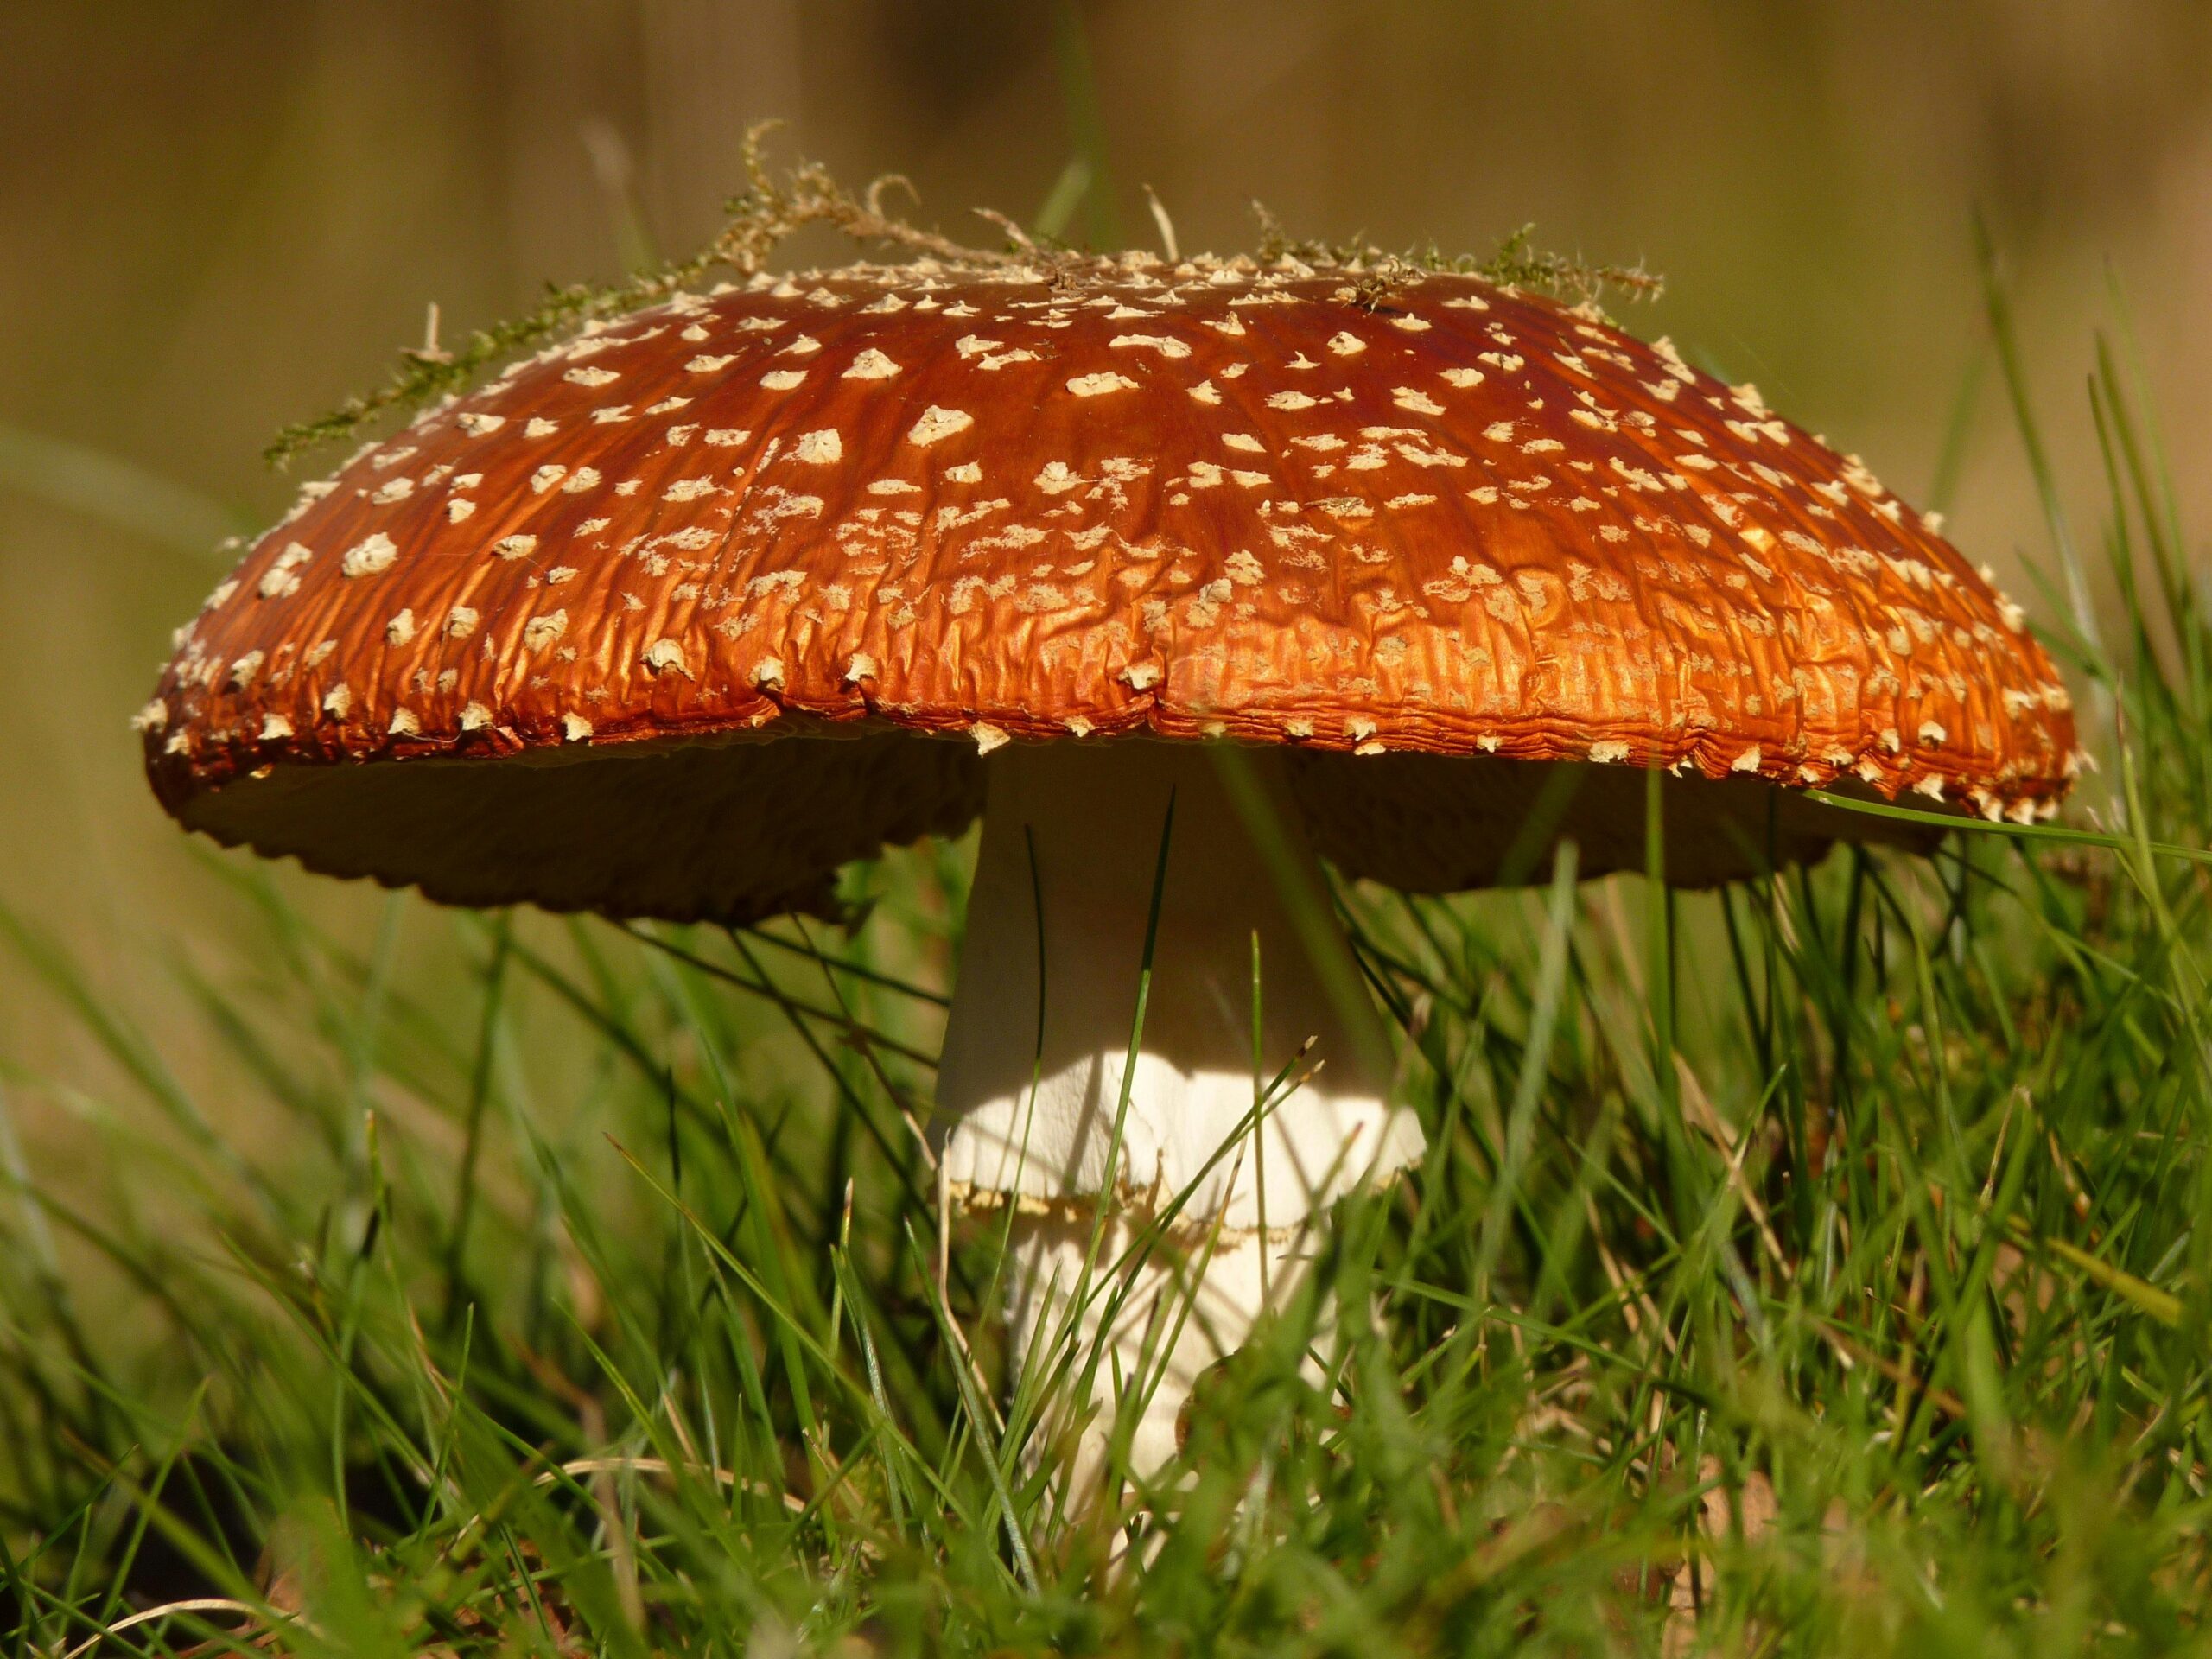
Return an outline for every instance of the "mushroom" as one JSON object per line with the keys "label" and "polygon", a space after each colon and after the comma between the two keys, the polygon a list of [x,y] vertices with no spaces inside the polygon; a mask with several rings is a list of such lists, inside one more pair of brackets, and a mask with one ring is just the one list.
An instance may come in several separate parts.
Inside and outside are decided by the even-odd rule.
{"label": "mushroom", "polygon": [[[2067,696],[2020,612],[1862,466],[1597,314],[1459,274],[1125,257],[971,268],[941,259],[754,279],[594,326],[359,454],[260,540],[190,624],[140,723],[158,797],[189,828],[324,872],[415,886],[436,900],[729,923],[830,908],[833,872],[889,844],[985,823],[937,1105],[948,1196],[1011,1211],[1016,1351],[1042,1355],[1056,1325],[1104,1350],[1085,1408],[1160,1376],[1136,1421],[1135,1467],[1160,1465],[1192,1378],[1295,1285],[1331,1201],[1420,1157],[1419,1128],[1389,1109],[1389,1061],[1365,1040],[1319,869],[1431,893],[1491,883],[1551,765],[1592,762],[1560,823],[1589,874],[1643,865],[1645,769],[1666,769],[1669,880],[1702,886],[1864,836],[1914,841],[1925,829],[1810,799],[1804,786],[2024,821],[2054,812],[2077,763]],[[1255,1109],[1255,1077],[1288,1064],[1311,1038],[1322,1068]],[[1154,892],[1160,904],[1148,1003],[1125,1077]],[[1081,1436],[1095,1465],[1109,1410]],[[1208,739],[1242,761],[1228,787]],[[1107,1292],[1073,1298],[1087,1262]]]}

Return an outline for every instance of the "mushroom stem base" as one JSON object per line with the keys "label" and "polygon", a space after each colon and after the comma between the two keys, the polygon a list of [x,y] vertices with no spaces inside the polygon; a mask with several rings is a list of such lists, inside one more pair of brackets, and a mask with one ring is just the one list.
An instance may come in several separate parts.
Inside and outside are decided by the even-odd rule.
{"label": "mushroom stem base", "polygon": [[[1010,1338],[1028,1367],[1065,1371],[1031,1446],[1063,1459],[1070,1494],[1080,1503],[1097,1491],[1116,1440],[1126,1434],[1126,1467],[1140,1478],[1153,1475],[1177,1455],[1185,1433],[1185,1410],[1200,1374],[1244,1344],[1263,1313],[1280,1310],[1296,1296],[1310,1272],[1317,1243],[1309,1227],[1265,1232],[1218,1229],[1205,1238],[1161,1237],[1135,1266],[1116,1276],[1111,1269],[1142,1232],[1147,1217],[1140,1211],[1117,1208],[1106,1217],[1095,1268],[1086,1285],[1083,1270],[1094,1222],[1081,1214],[1018,1212],[1012,1217],[1007,1268]],[[1080,1388],[1084,1368],[1092,1370],[1090,1388]],[[1321,1380],[1309,1357],[1310,1381]]]}

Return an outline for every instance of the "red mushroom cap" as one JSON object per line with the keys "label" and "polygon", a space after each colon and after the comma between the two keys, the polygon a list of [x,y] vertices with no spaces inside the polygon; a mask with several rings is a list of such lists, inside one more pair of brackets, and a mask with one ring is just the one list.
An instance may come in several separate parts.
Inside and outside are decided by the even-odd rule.
{"label": "red mushroom cap", "polygon": [[[1539,771],[1496,761],[1599,761],[1568,823],[1592,870],[1641,862],[1640,767],[1718,780],[1677,798],[1769,835],[1769,785],[1854,787],[2023,818],[2056,804],[2075,766],[2067,695],[2018,610],[1869,473],[1732,389],[1580,309],[1453,273],[1376,281],[1352,270],[1130,257],[1039,268],[853,267],[690,296],[587,331],[361,452],[262,539],[190,626],[141,721],[156,791],[186,825],[327,871],[416,884],[440,899],[732,920],[822,904],[837,863],[973,817],[979,753],[1007,739],[1230,738],[1308,751],[1297,776],[1323,851],[1349,872],[1433,889],[1489,880]],[[1799,857],[1878,823],[1789,797],[1777,850]],[[1676,880],[1720,880],[1758,861],[1724,836],[1700,836],[1669,864]]]}

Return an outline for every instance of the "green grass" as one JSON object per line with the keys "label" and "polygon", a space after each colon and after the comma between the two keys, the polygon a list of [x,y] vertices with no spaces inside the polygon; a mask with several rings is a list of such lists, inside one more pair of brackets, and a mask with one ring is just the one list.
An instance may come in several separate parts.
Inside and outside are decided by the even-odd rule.
{"label": "green grass", "polygon": [[[0,1652],[771,1654],[1041,1649],[1125,1652],[2167,1652],[2204,1645],[2207,1332],[2212,1309],[2206,866],[2177,852],[2212,842],[2212,648],[2162,456],[2123,348],[2102,348],[2092,398],[2110,482],[2101,549],[2077,550],[2047,486],[2061,575],[2048,607],[2100,762],[2063,835],[1977,826],[1928,860],[1859,852],[1706,895],[1621,877],[1577,887],[1570,853],[1527,890],[1436,899],[1353,887],[1338,894],[1434,1150],[1404,1184],[1344,1207],[1313,1293],[1201,1391],[1183,1467],[1114,1512],[1065,1513],[1024,1447],[1048,1402],[1007,1390],[990,1221],[939,1223],[921,1138],[966,874],[963,849],[901,850],[850,876],[868,918],[845,937],[789,922],[735,933],[448,913],[396,898],[365,938],[329,932],[294,905],[297,877],[205,855],[194,868],[236,899],[231,934],[176,955],[207,1097],[56,940],[0,912],[0,944],[21,955],[107,1062],[70,1078],[0,1073]],[[31,1114],[73,1116],[84,1166],[27,1168],[16,1126]],[[1325,1303],[1338,1330],[1319,1390],[1299,1370]],[[2116,602],[2098,627],[2076,606],[2100,561]],[[2019,386],[1999,289],[1995,362]]]}

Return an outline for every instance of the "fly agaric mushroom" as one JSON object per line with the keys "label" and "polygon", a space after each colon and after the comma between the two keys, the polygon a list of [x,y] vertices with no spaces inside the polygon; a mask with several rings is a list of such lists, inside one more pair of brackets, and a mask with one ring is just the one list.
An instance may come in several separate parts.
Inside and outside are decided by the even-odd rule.
{"label": "fly agaric mushroom", "polygon": [[[969,1202],[1014,1204],[1016,1351],[1066,1300],[1101,1205],[1120,1240],[1185,1190],[1194,1305],[1137,1435],[1140,1469],[1164,1459],[1189,1381],[1296,1277],[1293,1235],[1344,1189],[1418,1156],[1419,1130],[1386,1111],[1386,1070],[1363,1052],[1275,879],[1318,868],[1425,892],[1491,882],[1550,762],[1595,762],[1562,821],[1589,874],[1642,865],[1643,768],[1668,770],[1669,879],[1708,885],[1853,838],[1922,832],[1808,798],[1808,785],[2024,820],[2054,811],[2076,764],[2066,695],[2018,611],[1863,467],[1598,315],[1456,273],[1128,257],[849,267],[691,295],[585,331],[359,454],[262,539],[189,625],[142,721],[155,790],[186,826],[326,872],[416,886],[435,900],[734,923],[829,906],[836,868],[890,844],[986,822],[939,1090],[944,1179]],[[1216,1156],[1252,1112],[1251,951],[1263,957],[1263,1065],[1315,1035],[1330,1068],[1276,1104],[1243,1155]],[[1203,739],[1240,745],[1289,830],[1272,873],[1205,759]],[[1135,987],[1170,789],[1176,799],[1150,1000],[1120,1121]],[[1140,1280],[1097,1375],[1104,1401],[1159,1286]]]}

